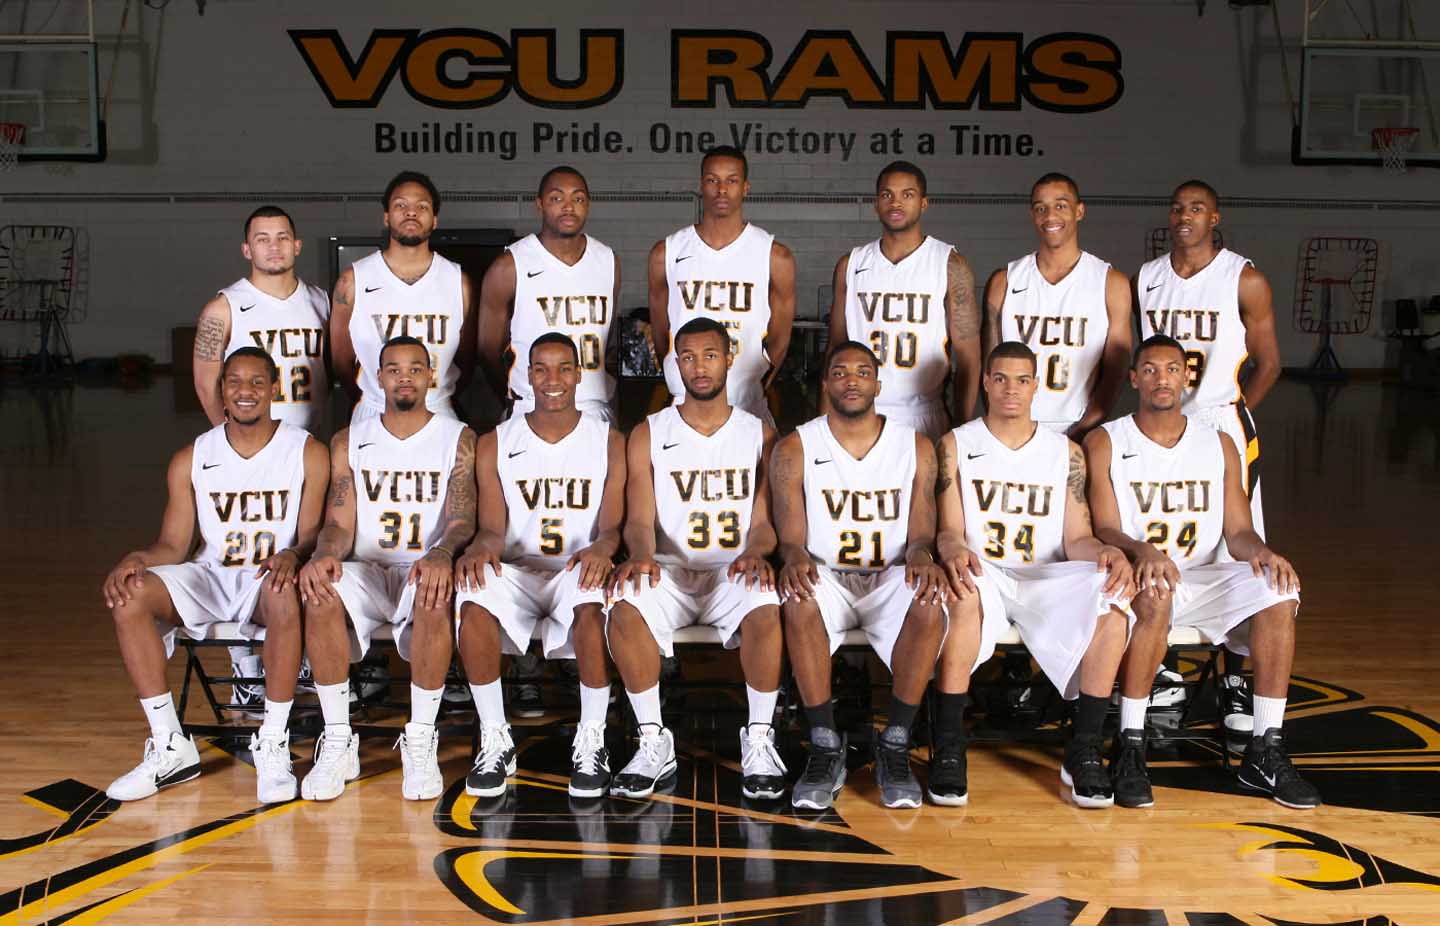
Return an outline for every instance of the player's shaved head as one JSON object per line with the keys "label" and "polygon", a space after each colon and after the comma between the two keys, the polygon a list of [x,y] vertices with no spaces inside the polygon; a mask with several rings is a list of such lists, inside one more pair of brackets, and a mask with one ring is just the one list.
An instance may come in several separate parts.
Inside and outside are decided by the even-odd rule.
{"label": "player's shaved head", "polygon": [[267,352],[258,347],[246,346],[237,349],[229,354],[222,363],[221,378],[225,376],[234,362],[248,358],[262,363],[266,368],[272,383],[278,381],[279,375],[278,367],[272,356]]}

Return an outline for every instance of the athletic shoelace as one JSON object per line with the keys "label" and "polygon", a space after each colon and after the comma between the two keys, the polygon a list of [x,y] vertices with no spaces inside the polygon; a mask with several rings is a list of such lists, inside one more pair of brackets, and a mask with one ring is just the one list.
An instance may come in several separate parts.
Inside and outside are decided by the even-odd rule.
{"label": "athletic shoelace", "polygon": [[273,740],[263,737],[258,737],[255,747],[252,751],[252,756],[255,760],[257,768],[269,773],[276,773],[284,770],[289,757],[287,751],[281,741]]}
{"label": "athletic shoelace", "polygon": [[480,755],[476,758],[475,770],[482,772],[491,772],[500,770],[503,764],[505,754],[508,750],[503,729],[498,727],[488,727],[482,730]]}
{"label": "athletic shoelace", "polygon": [[909,749],[882,744],[877,760],[883,764],[885,773],[890,780],[902,780],[911,776]]}
{"label": "athletic shoelace", "polygon": [[659,727],[655,727],[655,731],[642,730],[637,752],[636,760],[643,760],[645,767],[649,769],[658,769],[663,763],[663,754],[665,741]]}
{"label": "athletic shoelace", "polygon": [[785,774],[788,770],[769,736],[764,731],[752,731],[747,726],[745,734],[745,755],[742,761],[742,766],[752,766],[745,770],[746,774],[766,776],[777,776]]}
{"label": "athletic shoelace", "polygon": [[335,735],[327,731],[322,731],[317,745],[316,756],[314,762],[314,766],[324,766],[339,763],[343,760],[348,743],[347,738]]}
{"label": "athletic shoelace", "polygon": [[599,773],[599,754],[603,746],[603,730],[595,727],[580,727],[572,747],[572,763],[581,775],[592,776]]}

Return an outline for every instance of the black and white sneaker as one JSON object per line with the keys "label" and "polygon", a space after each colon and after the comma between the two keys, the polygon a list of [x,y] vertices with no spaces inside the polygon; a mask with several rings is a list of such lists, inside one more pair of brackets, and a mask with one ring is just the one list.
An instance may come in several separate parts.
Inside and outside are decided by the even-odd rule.
{"label": "black and white sneaker", "polygon": [[1294,809],[1312,809],[1321,805],[1322,801],[1318,789],[1303,779],[1292,763],[1285,749],[1282,731],[1278,728],[1272,728],[1263,735],[1251,739],[1237,776],[1238,782],[1242,787],[1269,795],[1279,804]]}
{"label": "black and white sneaker", "polygon": [[1128,808],[1144,808],[1153,806],[1154,798],[1146,761],[1147,736],[1144,730],[1129,729],[1120,731],[1115,738],[1115,752],[1110,771],[1115,805]]}
{"label": "black and white sneaker", "polygon": [[307,657],[302,657],[297,677],[296,694],[316,694],[316,689],[312,668]]}
{"label": "black and white sneaker", "polygon": [[847,737],[831,729],[816,727],[811,730],[806,765],[792,789],[792,807],[820,810],[829,809],[845,782],[847,773],[846,766]]}
{"label": "black and white sneaker", "polygon": [[1166,667],[1162,664],[1157,670],[1153,684],[1149,702],[1152,708],[1178,708],[1186,702],[1188,695],[1183,675]]}
{"label": "black and white sneaker", "polygon": [[783,797],[787,768],[776,750],[774,729],[770,724],[749,724],[739,730],[742,773],[742,795],[753,800],[776,800]]}
{"label": "black and white sneaker", "polygon": [[265,693],[263,660],[259,654],[243,656],[239,661],[231,661],[231,675],[238,679],[250,679],[254,681],[232,683],[232,689],[229,707],[240,709],[242,715],[255,719],[263,718]]}
{"label": "black and white sneaker", "polygon": [[1247,740],[1253,736],[1254,719],[1253,714],[1253,693],[1248,679],[1238,675],[1222,675],[1220,679],[1223,722],[1227,734],[1242,737]]}
{"label": "black and white sneaker", "polygon": [[633,798],[648,798],[658,786],[674,776],[678,767],[674,747],[673,733],[665,727],[655,724],[641,724],[639,730],[640,735],[637,750],[628,764],[614,777],[610,789],[612,795]]}
{"label": "black and white sneaker", "polygon": [[514,774],[516,769],[516,754],[509,725],[495,726],[482,726],[478,753],[471,770],[466,776],[465,789],[468,796],[487,798],[497,797],[505,792],[508,778]]}
{"label": "black and white sneaker", "polygon": [[572,767],[568,790],[569,795],[574,798],[597,798],[603,796],[609,786],[611,777],[608,762],[608,751],[605,745],[605,727],[597,725],[578,727],[572,745]]}
{"label": "black and white sneaker", "polygon": [[965,806],[968,801],[967,758],[967,743],[963,740],[953,740],[936,745],[930,763],[928,791],[931,802],[943,806]]}
{"label": "black and white sneaker", "polygon": [[1071,801],[1081,808],[1094,809],[1110,807],[1114,802],[1114,792],[1103,762],[1100,739],[1094,737],[1073,737],[1066,746],[1060,774],[1061,783]]}
{"label": "black and white sneaker", "polygon": [[106,796],[117,801],[132,801],[151,796],[160,790],[198,777],[201,771],[197,748],[192,737],[175,730],[162,740],[151,737],[146,740],[142,762],[129,772],[113,781],[106,790]]}

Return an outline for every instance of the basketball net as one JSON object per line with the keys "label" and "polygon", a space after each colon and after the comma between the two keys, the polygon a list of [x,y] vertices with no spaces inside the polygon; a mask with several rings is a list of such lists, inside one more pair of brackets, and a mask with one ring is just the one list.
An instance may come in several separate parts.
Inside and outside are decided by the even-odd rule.
{"label": "basketball net", "polygon": [[1406,156],[1413,147],[1418,138],[1418,129],[1413,127],[1385,127],[1372,130],[1372,139],[1375,150],[1380,154],[1382,164],[1386,172],[1393,174],[1404,174],[1407,170]]}
{"label": "basketball net", "polygon": [[26,127],[23,123],[5,122],[0,122],[0,172],[11,172],[18,166],[19,150],[24,140]]}

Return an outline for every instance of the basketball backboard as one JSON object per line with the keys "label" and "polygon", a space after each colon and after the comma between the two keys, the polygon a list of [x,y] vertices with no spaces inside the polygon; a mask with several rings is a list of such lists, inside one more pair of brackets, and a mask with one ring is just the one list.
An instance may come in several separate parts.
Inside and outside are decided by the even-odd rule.
{"label": "basketball backboard", "polygon": [[1381,159],[1372,139],[1372,131],[1383,128],[1414,128],[1418,130],[1407,160],[1412,164],[1440,165],[1440,49],[1419,48],[1311,45],[1303,49],[1300,112],[1294,155],[1297,163],[1379,164]]}
{"label": "basketball backboard", "polygon": [[32,42],[0,42],[0,118],[0,122],[25,126],[18,153],[20,159],[59,159],[103,160],[105,147],[98,100],[96,49],[94,42]]}

